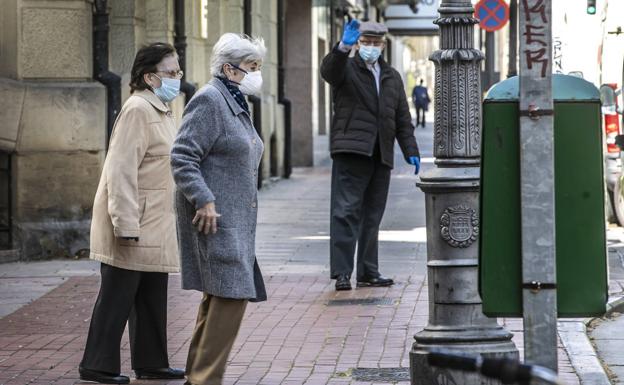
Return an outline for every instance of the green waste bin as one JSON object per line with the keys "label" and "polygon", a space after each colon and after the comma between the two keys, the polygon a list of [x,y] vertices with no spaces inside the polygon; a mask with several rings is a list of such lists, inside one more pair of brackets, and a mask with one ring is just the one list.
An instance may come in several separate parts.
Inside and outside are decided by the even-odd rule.
{"label": "green waste bin", "polygon": [[[555,201],[557,292],[558,313],[560,317],[580,317],[601,315],[605,312],[608,294],[606,227],[604,212],[603,145],[600,115],[600,97],[598,89],[592,84],[580,78],[564,75],[553,75],[555,162]],[[519,122],[519,78],[513,77],[494,86],[488,93],[483,104],[482,156],[481,171],[480,212],[479,288],[483,303],[483,313],[489,316],[522,317],[522,275]]]}

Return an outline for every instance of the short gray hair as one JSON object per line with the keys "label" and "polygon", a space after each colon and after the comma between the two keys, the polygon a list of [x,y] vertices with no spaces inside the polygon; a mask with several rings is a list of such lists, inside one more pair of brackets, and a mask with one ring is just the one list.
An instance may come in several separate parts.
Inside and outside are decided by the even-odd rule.
{"label": "short gray hair", "polygon": [[222,69],[224,64],[231,63],[235,65],[239,65],[244,62],[263,60],[266,53],[266,49],[263,38],[257,37],[250,37],[244,34],[226,33],[219,38],[213,48],[210,69],[213,76],[223,75]]}

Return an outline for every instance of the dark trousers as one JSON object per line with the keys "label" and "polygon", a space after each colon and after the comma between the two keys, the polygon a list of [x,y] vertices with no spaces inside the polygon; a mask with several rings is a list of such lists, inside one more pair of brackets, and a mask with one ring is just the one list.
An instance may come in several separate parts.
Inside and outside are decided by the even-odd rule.
{"label": "dark trousers", "polygon": [[80,365],[84,368],[112,373],[120,373],[120,344],[127,321],[129,328],[132,369],[165,368],[169,367],[167,348],[166,324],[167,316],[167,295],[168,273],[144,272],[122,269],[101,263],[101,286],[94,308],[83,358]]}
{"label": "dark trousers", "polygon": [[417,126],[422,123],[423,128],[425,125],[425,118],[426,108],[423,106],[416,106],[416,118],[417,116],[416,122],[416,126]]}
{"label": "dark trousers", "polygon": [[378,277],[378,235],[380,223],[385,209],[389,188],[391,169],[380,162],[377,150],[373,158],[354,154],[337,154],[333,156],[331,195],[330,246],[330,262],[331,278],[335,279],[339,275],[351,276],[354,265],[354,255],[357,243],[357,279]]}

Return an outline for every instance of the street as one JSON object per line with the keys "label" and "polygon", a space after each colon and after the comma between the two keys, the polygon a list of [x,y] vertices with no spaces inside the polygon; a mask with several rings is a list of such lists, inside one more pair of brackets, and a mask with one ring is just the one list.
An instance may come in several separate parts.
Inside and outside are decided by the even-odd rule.
{"label": "street", "polygon": [[[0,385],[74,385],[88,382],[169,385],[289,385],[308,384],[497,385],[502,382],[427,362],[437,348],[457,349],[454,353],[480,354],[471,370],[493,371],[488,358],[511,357],[534,366],[516,372],[507,361],[498,377],[517,377],[542,370],[566,384],[624,384],[624,149],[623,121],[624,0],[377,0],[130,0],[78,0],[52,1],[7,0],[0,9],[0,94],[6,102],[0,113]],[[394,163],[385,212],[379,233],[379,270],[372,252],[389,174],[394,145]],[[348,260],[358,234],[364,256],[358,287]],[[154,327],[154,334],[121,332],[126,322]],[[256,271],[259,264],[269,300],[258,303],[231,300],[265,296]],[[369,155],[372,159],[336,155],[333,174],[329,143],[335,153]],[[132,365],[144,376],[177,380],[137,380]],[[177,264],[183,266],[184,285],[204,292],[183,289]],[[330,199],[333,257],[330,277]],[[485,313],[517,318],[487,319]],[[121,374],[117,354],[121,337]]]}
{"label": "street", "polygon": [[[389,200],[380,235],[380,264],[382,273],[396,279],[396,284],[388,288],[359,288],[345,292],[336,292],[328,275],[328,224],[330,167],[297,169],[290,179],[278,181],[261,190],[257,245],[257,254],[267,283],[269,298],[267,302],[249,305],[226,372],[225,384],[360,384],[409,383],[409,354],[414,334],[427,325],[428,303],[426,279],[426,243],[424,200],[422,192],[416,188],[412,166],[406,165],[397,149]],[[4,264],[0,277],[0,385],[79,384],[77,367],[81,358],[92,308],[99,285],[98,264],[82,259],[76,261],[62,260],[58,261]],[[171,366],[183,368],[200,298],[200,293],[181,291],[179,274],[171,274],[169,288],[168,341]],[[416,129],[425,168],[432,167],[432,126]],[[559,346],[560,373],[567,384],[579,384],[565,351]],[[504,320],[505,327],[515,334],[514,343],[522,350],[522,323],[520,319]],[[127,334],[122,345],[122,373],[131,374]],[[133,384],[159,383],[133,380]],[[179,385],[183,381],[160,382]]]}

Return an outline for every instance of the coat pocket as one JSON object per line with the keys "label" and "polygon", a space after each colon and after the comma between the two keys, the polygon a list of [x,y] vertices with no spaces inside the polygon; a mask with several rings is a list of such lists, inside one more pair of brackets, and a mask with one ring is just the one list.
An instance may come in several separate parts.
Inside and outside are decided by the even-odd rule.
{"label": "coat pocket", "polygon": [[354,105],[351,109],[351,110],[345,123],[345,125],[343,128],[343,134],[346,135],[346,133],[350,126],[352,120],[354,116],[356,110],[356,106]]}
{"label": "coat pocket", "polygon": [[242,251],[239,234],[236,228],[218,228],[217,233],[205,236],[205,240],[206,250],[202,253],[212,261],[222,264],[240,264],[242,257]]}
{"label": "coat pocket", "polygon": [[147,197],[145,196],[144,196],[140,198],[139,205],[139,222],[140,226],[142,225],[145,213],[147,201]]}
{"label": "coat pocket", "polygon": [[140,192],[139,205],[139,220],[140,232],[139,241],[119,239],[118,242],[121,247],[148,247],[153,248],[160,247],[163,238],[166,238],[164,232],[173,230],[163,228],[163,218],[164,214],[163,203],[166,198],[166,194],[165,190],[143,190]]}

